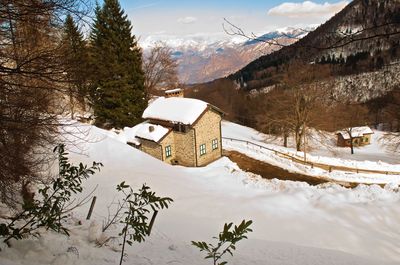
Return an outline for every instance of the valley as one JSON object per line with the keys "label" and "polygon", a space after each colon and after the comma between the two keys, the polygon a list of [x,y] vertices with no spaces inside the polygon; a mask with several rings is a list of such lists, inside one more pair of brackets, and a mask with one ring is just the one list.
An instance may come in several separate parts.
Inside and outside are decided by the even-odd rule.
{"label": "valley", "polygon": [[15,1],[7,0],[0,7],[0,265],[208,265],[396,265],[400,261],[400,0],[223,1],[48,0]]}
{"label": "valley", "polygon": [[[178,68],[179,81],[184,84],[192,84],[209,82],[229,75],[234,73],[261,56],[268,54],[280,49],[281,45],[272,45],[258,41],[249,40],[239,37],[231,37],[220,37],[227,40],[217,40],[212,39],[208,40],[206,36],[192,39],[171,39],[164,42],[166,46],[172,48],[172,58],[176,60]],[[289,28],[283,29],[264,34],[259,38],[266,41],[274,40],[283,45],[290,45],[306,34],[310,28],[301,29]],[[145,52],[153,47],[159,41],[149,38],[142,42]]]}

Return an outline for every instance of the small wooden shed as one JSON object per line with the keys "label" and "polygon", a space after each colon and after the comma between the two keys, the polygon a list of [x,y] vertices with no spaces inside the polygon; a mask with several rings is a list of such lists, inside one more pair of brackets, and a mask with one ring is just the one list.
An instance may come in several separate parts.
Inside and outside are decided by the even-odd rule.
{"label": "small wooden shed", "polygon": [[371,144],[372,138],[372,134],[374,134],[370,127],[366,126],[361,126],[363,127],[354,127],[342,130],[342,131],[337,132],[337,146],[342,147],[350,147],[351,145],[351,137],[353,140],[353,146],[355,147],[359,146],[363,146]]}

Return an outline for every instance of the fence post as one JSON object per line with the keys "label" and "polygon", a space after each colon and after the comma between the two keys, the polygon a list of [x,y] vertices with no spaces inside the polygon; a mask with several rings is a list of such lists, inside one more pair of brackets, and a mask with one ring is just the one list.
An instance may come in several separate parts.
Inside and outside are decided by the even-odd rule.
{"label": "fence post", "polygon": [[86,220],[89,220],[92,214],[95,204],[97,198],[95,195],[92,200],[91,204]]}
{"label": "fence post", "polygon": [[332,166],[329,167],[329,171],[331,174],[332,170]]}

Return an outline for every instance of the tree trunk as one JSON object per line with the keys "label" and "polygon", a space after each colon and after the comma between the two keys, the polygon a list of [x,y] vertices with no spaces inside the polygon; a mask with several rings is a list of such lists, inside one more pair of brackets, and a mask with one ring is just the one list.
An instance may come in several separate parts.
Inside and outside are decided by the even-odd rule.
{"label": "tree trunk", "polygon": [[354,150],[353,139],[354,138],[350,137],[350,142],[351,154],[353,155],[354,154]]}
{"label": "tree trunk", "polygon": [[69,101],[70,105],[70,111],[71,119],[74,119],[75,104],[74,100],[74,96],[72,91],[69,91],[69,96],[70,100],[69,98],[70,102]]}
{"label": "tree trunk", "polygon": [[295,135],[296,145],[296,149],[297,151],[301,151],[302,139],[302,135],[300,131],[300,128],[296,128]]}
{"label": "tree trunk", "polygon": [[283,136],[284,138],[284,144],[283,142],[284,147],[288,147],[288,134],[286,133],[285,132]]}
{"label": "tree trunk", "polygon": [[306,163],[307,159],[307,149],[306,151],[307,147],[307,142],[306,135],[305,126],[303,126],[303,130],[302,132],[304,139],[303,143],[304,147],[303,149],[305,150],[303,150],[304,156],[304,160]]}
{"label": "tree trunk", "polygon": [[375,123],[374,125],[375,129],[378,129],[378,126],[380,122],[379,123],[380,119],[380,110],[377,110],[375,114]]}
{"label": "tree trunk", "polygon": [[301,144],[302,146],[301,142],[301,138],[299,135],[296,140],[296,149],[297,151],[301,151]]}

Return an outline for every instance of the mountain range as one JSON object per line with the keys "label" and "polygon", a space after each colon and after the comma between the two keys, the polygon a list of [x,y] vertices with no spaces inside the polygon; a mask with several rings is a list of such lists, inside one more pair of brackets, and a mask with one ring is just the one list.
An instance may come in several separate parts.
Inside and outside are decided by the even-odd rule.
{"label": "mountain range", "polygon": [[[227,118],[262,130],[266,129],[255,118],[265,116],[267,111],[270,115],[274,115],[273,103],[268,96],[285,93],[288,82],[292,85],[307,82],[307,78],[311,78],[322,92],[326,92],[325,97],[328,102],[349,102],[366,105],[371,114],[375,115],[375,124],[382,122],[390,122],[400,123],[400,119],[393,121],[393,116],[384,116],[388,113],[398,113],[397,109],[387,111],[386,106],[397,106],[393,95],[400,90],[400,0],[354,0],[338,13],[326,22],[296,41],[268,54],[261,56],[229,76],[206,83],[191,86],[187,91],[188,96],[204,100],[224,110],[227,114]],[[296,76],[298,67],[304,67],[313,72],[302,80],[300,76]],[[269,110],[264,110],[267,104],[273,105]],[[323,128],[328,130],[337,128]],[[385,115],[381,114],[386,111]]]}
{"label": "mountain range", "polygon": [[[187,84],[203,83],[227,76],[239,70],[256,59],[264,55],[269,54],[281,48],[279,45],[271,45],[259,40],[275,40],[283,45],[290,45],[308,33],[309,29],[285,28],[262,34],[257,40],[249,40],[237,37],[232,39],[222,38],[224,40],[217,40],[214,38],[197,37],[185,39],[181,38],[170,38],[165,41],[166,45],[172,48],[173,54],[173,58],[178,62],[178,71],[180,82]],[[141,44],[145,50],[150,48],[157,41],[151,38],[146,40]]]}
{"label": "mountain range", "polygon": [[298,61],[308,64],[328,64],[332,66],[333,76],[347,76],[379,71],[390,67],[395,62],[399,60],[400,54],[400,0],[354,0],[338,13],[325,23],[321,25],[298,41],[270,54],[258,58],[229,77],[246,90],[261,89],[279,83],[279,79],[275,77],[284,70],[286,65],[294,61]]}

